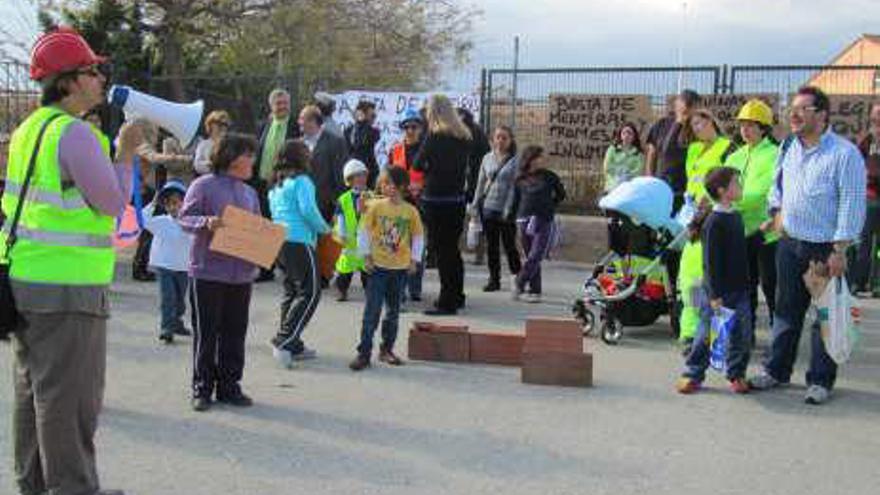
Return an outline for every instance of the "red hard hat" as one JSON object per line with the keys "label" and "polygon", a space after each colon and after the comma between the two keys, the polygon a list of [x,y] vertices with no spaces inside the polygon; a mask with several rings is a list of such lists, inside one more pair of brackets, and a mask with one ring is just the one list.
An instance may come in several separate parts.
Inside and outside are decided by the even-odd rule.
{"label": "red hard hat", "polygon": [[31,52],[30,75],[31,80],[40,80],[46,77],[69,71],[81,67],[104,63],[107,58],[97,56],[92,50],[86,41],[73,29],[69,27],[59,27],[54,31],[41,35],[35,44]]}

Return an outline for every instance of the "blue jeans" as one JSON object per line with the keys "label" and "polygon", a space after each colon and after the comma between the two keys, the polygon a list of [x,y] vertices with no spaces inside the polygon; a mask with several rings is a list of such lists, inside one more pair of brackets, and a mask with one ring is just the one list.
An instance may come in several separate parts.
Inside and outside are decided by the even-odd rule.
{"label": "blue jeans", "polygon": [[[749,291],[737,292],[722,297],[724,306],[735,311],[736,322],[730,332],[727,353],[727,368],[726,373],[728,380],[740,379],[745,377],[750,355],[752,328],[752,315]],[[685,369],[682,376],[701,382],[705,379],[705,372],[710,362],[710,323],[714,312],[710,306],[708,298],[703,297],[701,307],[701,318],[691,351],[686,360]]]}
{"label": "blue jeans", "polygon": [[[783,383],[789,382],[797,356],[798,348],[806,314],[810,306],[811,297],[805,286],[802,276],[808,270],[810,261],[826,261],[833,248],[831,243],[816,244],[792,239],[781,239],[777,250],[777,269],[778,279],[775,316],[773,326],[770,356],[765,365],[765,371],[776,380]],[[818,385],[831,389],[836,381],[837,365],[827,354],[817,321],[811,325],[811,356],[806,378],[807,385]]]}
{"label": "blue jeans", "polygon": [[356,347],[359,355],[369,357],[372,351],[374,334],[380,319],[383,303],[386,309],[382,325],[382,339],[381,350],[392,350],[398,334],[401,288],[407,275],[407,270],[390,270],[377,267],[370,275],[369,283],[366,289],[366,304],[364,312],[360,344]]}
{"label": "blue jeans", "polygon": [[160,292],[160,308],[161,314],[160,327],[162,335],[169,335],[184,329],[183,316],[186,310],[185,300],[188,287],[188,272],[176,271],[160,268],[156,268],[157,279]]}

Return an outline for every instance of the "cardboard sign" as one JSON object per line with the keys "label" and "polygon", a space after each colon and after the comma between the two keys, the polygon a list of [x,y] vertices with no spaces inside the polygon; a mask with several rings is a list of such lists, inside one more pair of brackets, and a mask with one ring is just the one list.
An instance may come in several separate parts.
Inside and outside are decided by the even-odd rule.
{"label": "cardboard sign", "polygon": [[649,95],[598,95],[576,94],[551,94],[549,98],[547,148],[550,157],[561,160],[585,162],[585,172],[592,175],[601,173],[603,160],[608,147],[612,144],[615,131],[628,121],[634,124],[642,135],[649,125],[654,120]]}
{"label": "cardboard sign", "polygon": [[[752,99],[761,99],[771,107],[775,118],[774,125],[774,133],[777,137],[785,134],[784,127],[781,123],[782,119],[779,112],[779,102],[780,98],[778,94],[762,93],[754,94],[715,94],[701,95],[699,107],[708,109],[718,120],[724,134],[731,139],[739,135],[739,126],[736,119],[740,110],[745,103]],[[668,95],[667,100],[671,109],[675,95]]]}
{"label": "cardboard sign", "polygon": [[251,213],[243,209],[228,205],[224,210],[222,216],[222,226],[215,231],[210,246],[210,250],[247,261],[265,268],[270,268],[274,263],[285,239],[285,228],[262,217]]}

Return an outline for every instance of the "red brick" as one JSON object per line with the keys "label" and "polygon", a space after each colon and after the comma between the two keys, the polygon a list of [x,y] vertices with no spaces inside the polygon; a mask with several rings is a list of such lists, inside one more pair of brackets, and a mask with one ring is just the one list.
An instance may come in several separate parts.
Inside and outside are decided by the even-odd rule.
{"label": "red brick", "polygon": [[567,353],[532,353],[526,352],[523,356],[523,363],[521,377],[521,382],[530,384],[581,387],[592,387],[592,354],[582,353],[578,355]]}
{"label": "red brick", "polygon": [[583,352],[583,339],[581,327],[574,319],[541,319],[535,318],[527,320],[525,350],[533,353],[552,352],[574,353],[578,354]]}
{"label": "red brick", "polygon": [[412,328],[424,332],[455,333],[468,333],[468,327],[466,324],[459,322],[414,322]]}
{"label": "red brick", "polygon": [[522,365],[522,356],[525,336],[516,334],[490,333],[480,333],[470,332],[470,359],[472,363],[492,364],[514,366]]}
{"label": "red brick", "polygon": [[408,347],[408,359],[415,360],[452,362],[470,362],[470,341],[468,333],[454,332],[428,332],[412,329],[409,334]]}

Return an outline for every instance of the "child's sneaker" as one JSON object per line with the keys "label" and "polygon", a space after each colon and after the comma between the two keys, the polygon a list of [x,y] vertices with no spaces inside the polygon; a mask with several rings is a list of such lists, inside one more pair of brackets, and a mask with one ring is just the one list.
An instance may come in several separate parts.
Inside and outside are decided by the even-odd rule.
{"label": "child's sneaker", "polygon": [[399,366],[403,365],[403,361],[390,350],[380,350],[379,361],[383,362],[392,366]]}
{"label": "child's sneaker", "polygon": [[349,364],[349,368],[353,371],[360,371],[370,366],[370,360],[369,356],[359,355]]}
{"label": "child's sneaker", "polygon": [[336,301],[339,302],[345,302],[349,299],[347,291],[338,291]]}
{"label": "child's sneaker", "polygon": [[526,295],[526,302],[533,304],[537,304],[542,302],[542,298],[541,294],[534,293],[530,293]]}
{"label": "child's sneaker", "polygon": [[730,380],[729,385],[730,390],[735,394],[746,394],[750,391],[750,387],[748,383],[745,379],[741,378],[738,378]]}
{"label": "child's sneaker", "polygon": [[678,393],[687,395],[692,394],[700,390],[701,386],[701,383],[693,379],[686,377],[681,377],[676,384],[676,389]]}
{"label": "child's sneaker", "polygon": [[271,341],[270,343],[273,357],[279,365],[285,368],[291,368],[293,365],[293,358],[292,354],[289,350],[281,348],[276,347]]}

